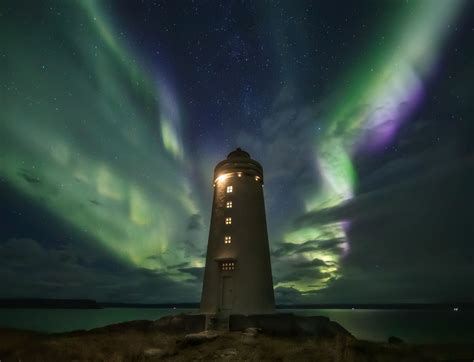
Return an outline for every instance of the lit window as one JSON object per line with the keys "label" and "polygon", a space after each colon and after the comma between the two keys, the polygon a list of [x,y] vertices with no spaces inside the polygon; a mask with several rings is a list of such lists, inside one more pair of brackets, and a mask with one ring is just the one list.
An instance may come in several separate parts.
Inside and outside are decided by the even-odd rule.
{"label": "lit window", "polygon": [[230,217],[226,217],[225,220],[225,224],[228,225],[232,224],[232,218]]}
{"label": "lit window", "polygon": [[222,262],[221,265],[221,269],[225,271],[232,270],[234,270],[235,266],[234,262]]}
{"label": "lit window", "polygon": [[232,201],[227,201],[226,204],[226,208],[232,208]]}
{"label": "lit window", "polygon": [[239,172],[237,173],[238,177],[242,177],[242,172]]}
{"label": "lit window", "polygon": [[227,186],[227,190],[226,188],[227,193],[232,193],[233,189],[233,186]]}
{"label": "lit window", "polygon": [[231,236],[225,236],[225,244],[230,244],[231,242]]}

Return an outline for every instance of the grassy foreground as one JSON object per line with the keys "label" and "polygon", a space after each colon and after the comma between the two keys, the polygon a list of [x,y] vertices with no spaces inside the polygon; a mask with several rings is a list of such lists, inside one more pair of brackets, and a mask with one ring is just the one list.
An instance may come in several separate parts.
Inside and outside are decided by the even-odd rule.
{"label": "grassy foreground", "polygon": [[172,334],[140,328],[140,321],[136,321],[92,330],[58,334],[47,334],[7,329],[0,329],[0,358],[1,362],[10,361],[151,361],[157,360],[180,361],[215,361],[230,360],[263,361],[407,361],[472,361],[474,357],[474,345],[418,345],[377,343],[357,340],[352,338],[340,337],[332,339],[318,339],[314,337],[273,337],[260,334],[254,337],[238,332],[224,332],[214,340],[194,345],[185,342],[184,334]]}

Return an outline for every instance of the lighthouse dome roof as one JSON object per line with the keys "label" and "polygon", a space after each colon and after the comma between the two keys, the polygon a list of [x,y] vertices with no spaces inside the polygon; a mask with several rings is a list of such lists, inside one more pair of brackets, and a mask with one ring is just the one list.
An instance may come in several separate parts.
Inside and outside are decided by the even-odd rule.
{"label": "lighthouse dome roof", "polygon": [[221,161],[215,166],[214,171],[214,180],[221,176],[225,174],[234,174],[243,173],[254,176],[258,176],[261,182],[263,183],[263,171],[262,167],[259,162],[251,158],[250,154],[240,148],[238,148],[228,154],[227,158]]}
{"label": "lighthouse dome roof", "polygon": [[250,158],[250,154],[239,147],[235,150],[231,152],[227,155],[227,159],[236,158]]}

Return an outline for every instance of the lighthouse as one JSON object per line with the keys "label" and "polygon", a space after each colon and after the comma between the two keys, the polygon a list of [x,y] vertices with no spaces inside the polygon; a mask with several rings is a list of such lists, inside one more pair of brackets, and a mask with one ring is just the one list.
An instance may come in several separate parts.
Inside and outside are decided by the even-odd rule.
{"label": "lighthouse", "polygon": [[263,186],[264,180],[262,166],[250,157],[249,153],[239,148],[228,154],[227,158],[216,165],[214,172],[214,191],[205,269],[200,309],[202,313],[215,314],[222,316],[233,314],[261,314],[274,312],[274,295],[264,201]]}

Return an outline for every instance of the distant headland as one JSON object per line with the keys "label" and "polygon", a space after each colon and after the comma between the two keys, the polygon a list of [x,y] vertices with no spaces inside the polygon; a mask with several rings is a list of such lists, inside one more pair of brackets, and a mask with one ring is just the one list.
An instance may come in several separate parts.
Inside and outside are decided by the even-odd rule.
{"label": "distant headland", "polygon": [[84,299],[57,299],[35,298],[16,298],[14,299],[0,299],[0,308],[15,308],[20,309],[24,308],[45,309],[99,309],[104,308],[94,300]]}

